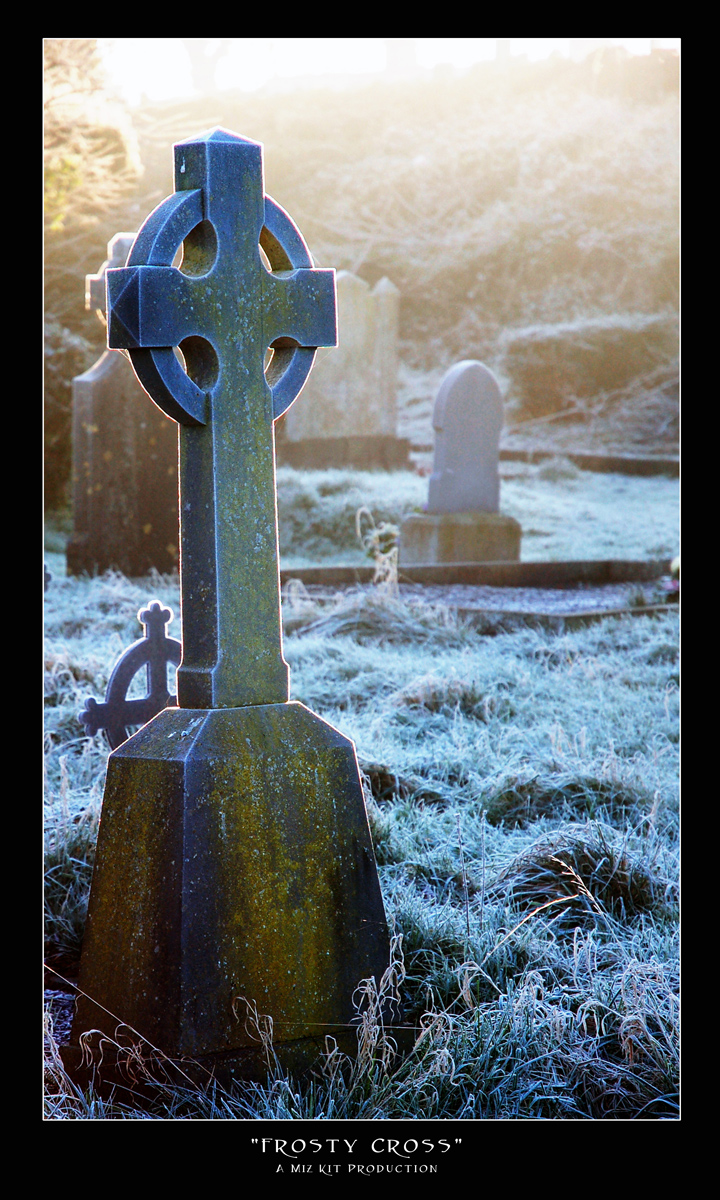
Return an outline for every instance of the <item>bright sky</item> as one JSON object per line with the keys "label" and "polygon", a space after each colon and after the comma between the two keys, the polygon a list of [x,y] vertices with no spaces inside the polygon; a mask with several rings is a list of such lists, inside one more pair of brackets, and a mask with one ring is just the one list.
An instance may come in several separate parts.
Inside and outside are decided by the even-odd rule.
{"label": "bright sky", "polygon": [[[370,75],[384,72],[387,64],[387,40],[382,38],[234,38],[229,52],[218,64],[216,79],[218,87],[253,91],[275,80],[321,75]],[[180,38],[98,39],[107,67],[127,103],[137,106],[143,94],[152,102],[192,95],[192,84],[187,53]],[[680,49],[680,39],[630,39],[510,38],[510,53],[538,60],[555,51],[578,60],[600,45],[622,44],[633,54],[648,54],[652,44]],[[491,38],[413,38],[417,67],[428,70],[446,63],[460,69],[495,58],[497,39]]]}

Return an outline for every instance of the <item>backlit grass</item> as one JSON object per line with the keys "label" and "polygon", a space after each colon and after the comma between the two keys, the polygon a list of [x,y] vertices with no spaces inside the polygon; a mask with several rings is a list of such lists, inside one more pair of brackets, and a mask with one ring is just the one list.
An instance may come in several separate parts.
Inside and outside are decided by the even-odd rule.
{"label": "backlit grass", "polygon": [[[678,614],[612,619],[563,634],[528,628],[486,636],[460,623],[448,609],[420,613],[380,592],[327,614],[306,599],[300,616],[288,606],[285,641],[293,694],[356,742],[386,910],[395,938],[395,969],[385,986],[398,991],[412,1043],[401,1055],[376,1003],[368,1008],[356,1059],[346,1059],[332,1046],[310,1079],[291,1079],[275,1064],[265,1086],[248,1084],[233,1091],[165,1088],[145,1107],[80,1093],[65,1076],[50,1035],[46,1112],[49,1119],[665,1119],[678,1116]],[[58,569],[46,595],[46,910],[46,958],[61,972],[80,947],[108,751],[101,735],[87,739],[76,717],[88,694],[101,698],[115,657],[139,635],[136,612],[155,596],[179,612],[178,580],[170,577],[69,579]]]}

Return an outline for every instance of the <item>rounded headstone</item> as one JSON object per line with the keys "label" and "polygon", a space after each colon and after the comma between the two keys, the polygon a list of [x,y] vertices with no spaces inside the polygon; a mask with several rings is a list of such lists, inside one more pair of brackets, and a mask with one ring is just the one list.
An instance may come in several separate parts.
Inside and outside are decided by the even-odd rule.
{"label": "rounded headstone", "polygon": [[435,442],[433,471],[430,477],[427,509],[428,513],[474,512],[497,512],[499,507],[499,442],[503,419],[503,403],[499,385],[494,375],[483,363],[473,360],[464,360],[454,365],[443,378],[436,400],[433,415]]}

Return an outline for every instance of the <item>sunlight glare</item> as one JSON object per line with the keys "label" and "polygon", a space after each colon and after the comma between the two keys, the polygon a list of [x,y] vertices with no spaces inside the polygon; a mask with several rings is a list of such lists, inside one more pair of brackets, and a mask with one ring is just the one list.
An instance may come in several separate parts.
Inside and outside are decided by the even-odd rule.
{"label": "sunlight glare", "polygon": [[[268,85],[312,80],[332,83],[351,77],[369,82],[390,73],[432,72],[437,69],[467,70],[476,63],[495,59],[501,38],[426,38],[404,39],[363,38],[231,38],[229,48],[218,61],[214,80],[218,90],[256,91]],[[182,38],[97,39],[110,77],[121,97],[132,106],[191,96],[195,92],[189,55]],[[653,46],[680,49],[680,39],[637,39],[505,38],[510,57],[523,57],[536,62],[554,53],[578,61],[602,45],[622,45],[632,54],[648,54]],[[207,39],[210,47],[220,39]]]}

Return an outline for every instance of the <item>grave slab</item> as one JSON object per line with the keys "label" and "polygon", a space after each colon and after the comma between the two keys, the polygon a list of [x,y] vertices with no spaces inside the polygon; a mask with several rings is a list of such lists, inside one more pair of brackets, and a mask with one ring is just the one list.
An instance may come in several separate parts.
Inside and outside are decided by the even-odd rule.
{"label": "grave slab", "polygon": [[278,463],[298,469],[317,470],[331,468],[352,467],[364,470],[378,470],[389,471],[410,469],[410,444],[408,439],[387,435],[348,435],[335,437],[307,438],[297,441],[285,439],[278,444]]}
{"label": "grave slab", "polygon": [[[402,566],[398,573],[399,581],[434,586],[470,585],[502,587],[510,589],[521,587],[571,588],[581,585],[599,585],[623,582],[642,582],[656,580],[671,572],[671,559],[643,560],[593,560],[585,560],[469,563],[461,562]],[[306,584],[324,586],[350,586],[357,583],[372,583],[376,568],[366,565],[287,567],[280,571],[283,586],[294,578]]]}

